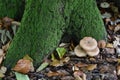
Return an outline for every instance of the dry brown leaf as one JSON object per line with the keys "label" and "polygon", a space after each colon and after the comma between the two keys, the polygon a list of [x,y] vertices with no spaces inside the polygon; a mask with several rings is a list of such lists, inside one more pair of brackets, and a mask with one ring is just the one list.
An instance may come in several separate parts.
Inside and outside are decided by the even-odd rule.
{"label": "dry brown leaf", "polygon": [[72,41],[70,44],[69,50],[70,48],[71,51],[74,50],[75,47]]}
{"label": "dry brown leaf", "polygon": [[113,44],[109,43],[108,44],[107,42],[106,47],[110,48],[113,48]]}
{"label": "dry brown leaf", "polygon": [[80,69],[76,66],[73,66],[72,69],[74,71],[78,71]]}
{"label": "dry brown leaf", "polygon": [[89,66],[87,64],[83,63],[80,62],[80,63],[75,64],[75,66],[80,67],[84,67]]}
{"label": "dry brown leaf", "polygon": [[117,75],[120,75],[120,65],[118,65],[117,68]]}
{"label": "dry brown leaf", "polygon": [[50,64],[50,65],[58,67],[56,66],[63,66],[63,62],[60,60],[54,59],[56,60],[53,60]]}
{"label": "dry brown leaf", "polygon": [[83,73],[83,78],[82,76],[83,80],[88,80],[86,79],[86,75],[87,74]]}
{"label": "dry brown leaf", "polygon": [[0,65],[2,63],[3,59],[3,57],[0,57]]}
{"label": "dry brown leaf", "polygon": [[106,58],[106,61],[111,62],[117,62],[118,61],[117,58]]}
{"label": "dry brown leaf", "polygon": [[70,59],[70,57],[66,57],[62,59],[61,60],[61,61],[67,63]]}
{"label": "dry brown leaf", "polygon": [[70,73],[65,70],[59,70],[56,72],[61,73],[64,75],[70,75],[68,74]]}
{"label": "dry brown leaf", "polygon": [[105,48],[106,52],[112,54],[116,53],[115,52],[115,49],[113,48]]}
{"label": "dry brown leaf", "polygon": [[49,77],[57,76],[61,76],[65,74],[62,73],[49,71],[46,75]]}
{"label": "dry brown leaf", "polygon": [[5,51],[7,51],[9,47],[11,42],[9,41],[6,45],[2,46],[2,49]]}
{"label": "dry brown leaf", "polygon": [[94,70],[97,66],[97,64],[88,64],[87,69],[88,70]]}
{"label": "dry brown leaf", "polygon": [[74,75],[75,79],[76,80],[84,80],[82,79],[83,75],[83,72],[81,71],[75,71],[73,75]]}
{"label": "dry brown leaf", "polygon": [[17,72],[24,73],[24,74],[29,72],[30,70],[31,72],[31,61],[29,60],[24,59],[20,59],[17,63],[13,69],[13,70]]}

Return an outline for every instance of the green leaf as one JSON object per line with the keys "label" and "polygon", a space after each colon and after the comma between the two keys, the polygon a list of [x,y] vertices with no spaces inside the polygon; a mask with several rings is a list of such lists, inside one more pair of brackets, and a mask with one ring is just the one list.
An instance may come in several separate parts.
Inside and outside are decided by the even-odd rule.
{"label": "green leaf", "polygon": [[9,31],[7,29],[6,33],[6,35],[11,41],[12,39],[12,38]]}
{"label": "green leaf", "polygon": [[17,30],[17,26],[15,24],[14,26],[12,26],[13,33],[15,36],[15,34]]}
{"label": "green leaf", "polygon": [[64,54],[66,53],[66,49],[62,47],[58,47],[57,49],[56,47],[56,50],[58,54],[60,59],[63,58]]}
{"label": "green leaf", "polygon": [[5,30],[4,29],[1,35],[1,40],[3,44],[7,41],[7,38],[5,32],[7,31]]}
{"label": "green leaf", "polygon": [[55,60],[56,59],[53,53],[51,55],[51,60]]}
{"label": "green leaf", "polygon": [[42,70],[50,64],[47,62],[43,62],[36,71],[37,72],[41,71]]}
{"label": "green leaf", "polygon": [[30,80],[28,76],[28,75],[23,74],[16,72],[15,71],[15,75],[17,79],[18,80]]}

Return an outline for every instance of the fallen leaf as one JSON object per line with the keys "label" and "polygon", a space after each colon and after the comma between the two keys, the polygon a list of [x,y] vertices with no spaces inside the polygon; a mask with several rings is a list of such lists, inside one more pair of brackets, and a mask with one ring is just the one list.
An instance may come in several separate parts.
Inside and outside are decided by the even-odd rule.
{"label": "fallen leaf", "polygon": [[59,66],[63,66],[63,62],[60,60],[54,59],[56,60],[54,60],[49,64],[56,67]]}
{"label": "fallen leaf", "polygon": [[59,47],[62,47],[67,48],[69,45],[69,43],[61,43],[60,42]]}
{"label": "fallen leaf", "polygon": [[28,54],[24,56],[23,59],[30,60],[32,63],[33,61],[33,60]]}
{"label": "fallen leaf", "polygon": [[74,71],[78,71],[80,69],[76,66],[73,66],[72,69]]}
{"label": "fallen leaf", "polygon": [[65,70],[57,70],[57,72],[62,74],[63,76],[71,74]]}
{"label": "fallen leaf", "polygon": [[29,72],[30,70],[31,72],[31,61],[29,60],[24,59],[20,59],[17,63],[13,69],[13,70],[17,72],[24,73],[24,74]]}
{"label": "fallen leaf", "polygon": [[0,57],[0,65],[2,63],[3,59],[3,57]]}
{"label": "fallen leaf", "polygon": [[75,78],[75,80],[84,80],[82,79],[83,73],[82,71],[81,71],[75,71],[73,74]]}
{"label": "fallen leaf", "polygon": [[17,79],[18,80],[30,80],[28,76],[28,75],[23,74],[16,72],[15,71],[15,75]]}
{"label": "fallen leaf", "polygon": [[4,73],[2,74],[6,73],[7,69],[6,67],[2,66],[1,65],[0,72],[0,73]]}
{"label": "fallen leaf", "polygon": [[4,53],[3,49],[0,49],[0,56],[3,56],[4,54]]}
{"label": "fallen leaf", "polygon": [[97,68],[97,64],[88,64],[87,69],[88,70],[95,70],[93,69]]}
{"label": "fallen leaf", "polygon": [[120,59],[117,59],[117,62],[120,63]]}
{"label": "fallen leaf", "polygon": [[118,65],[117,68],[117,75],[120,75],[120,65]]}
{"label": "fallen leaf", "polygon": [[2,78],[6,76],[2,73],[0,73],[0,78]]}
{"label": "fallen leaf", "polygon": [[42,70],[50,64],[47,62],[43,62],[36,71],[37,72],[41,71]]}
{"label": "fallen leaf", "polygon": [[62,73],[49,71],[47,74],[48,77],[58,76],[62,76],[63,74]]}
{"label": "fallen leaf", "polygon": [[115,68],[114,65],[113,65],[105,64],[107,65],[103,65],[99,66],[99,69],[100,73],[105,73],[109,72],[109,73],[114,71]]}
{"label": "fallen leaf", "polygon": [[105,48],[105,51],[110,54],[114,54],[115,53],[115,49],[113,48]]}
{"label": "fallen leaf", "polygon": [[9,41],[6,45],[2,46],[2,49],[5,51],[7,51],[9,47],[11,42]]}
{"label": "fallen leaf", "polygon": [[110,48],[113,48],[113,44],[109,43],[108,44],[107,42],[106,47]]}
{"label": "fallen leaf", "polygon": [[78,67],[84,67],[89,66],[87,64],[79,62],[80,63],[74,64]]}
{"label": "fallen leaf", "polygon": [[84,72],[83,74],[83,78],[82,76],[83,80],[88,80],[86,78],[87,76]]}
{"label": "fallen leaf", "polygon": [[72,41],[70,44],[69,50],[70,49],[72,51],[73,51],[75,47]]}
{"label": "fallen leaf", "polygon": [[66,57],[61,59],[62,62],[66,62],[67,63],[70,59],[70,57]]}

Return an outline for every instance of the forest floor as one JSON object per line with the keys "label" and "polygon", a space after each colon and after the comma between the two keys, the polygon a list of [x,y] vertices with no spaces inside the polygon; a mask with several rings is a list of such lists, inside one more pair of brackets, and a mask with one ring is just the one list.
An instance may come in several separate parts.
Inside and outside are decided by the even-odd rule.
{"label": "forest floor", "polygon": [[[20,60],[13,70],[15,71],[11,71],[10,74],[4,74],[6,70],[7,69],[3,66],[1,67],[0,72],[0,76],[2,80],[116,80],[120,80],[120,14],[118,8],[112,2],[106,3],[108,2],[102,2],[98,4],[105,26],[107,33],[107,42],[103,40],[101,41],[97,41],[97,47],[99,48],[98,52],[99,51],[97,55],[95,53],[95,56],[84,53],[84,51],[82,52],[83,54],[82,55],[78,55],[76,51],[76,47],[77,45],[81,46],[82,45],[78,44],[71,39],[69,43],[63,43],[65,42],[60,43],[56,50],[46,56],[43,61],[39,67],[40,68],[34,69],[34,68],[29,61],[25,60]],[[0,59],[0,63],[1,63],[10,44],[10,39],[11,41],[16,32],[19,27],[20,23],[13,20],[7,17],[4,17],[1,23],[6,21],[7,19],[9,22],[10,23],[3,25],[5,26],[4,28],[0,30],[1,38],[1,42],[0,47],[2,48],[0,51],[0,56],[2,56]],[[20,62],[24,62],[21,67],[27,65],[27,67],[26,67],[20,71],[18,68]],[[32,63],[32,59],[27,55],[22,59],[27,59],[31,61]],[[7,27],[11,25],[12,25],[10,28]],[[26,74],[20,74],[22,73],[28,73]],[[82,51],[81,49],[77,51]],[[24,77],[20,79],[19,79],[20,77]]]}

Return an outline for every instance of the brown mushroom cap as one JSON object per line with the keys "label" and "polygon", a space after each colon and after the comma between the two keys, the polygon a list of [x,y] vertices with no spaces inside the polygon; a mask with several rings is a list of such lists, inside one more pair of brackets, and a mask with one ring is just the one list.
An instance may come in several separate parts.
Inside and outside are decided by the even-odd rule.
{"label": "brown mushroom cap", "polygon": [[106,41],[105,40],[102,40],[98,41],[98,47],[101,48],[105,48],[106,46]]}
{"label": "brown mushroom cap", "polygon": [[80,41],[80,46],[86,51],[90,51],[94,50],[97,46],[97,42],[94,38],[90,37],[85,37],[81,40]]}
{"label": "brown mushroom cap", "polygon": [[76,56],[81,57],[85,57],[87,55],[85,51],[78,45],[77,45],[74,50]]}
{"label": "brown mushroom cap", "polygon": [[98,47],[95,48],[95,49],[91,51],[87,51],[87,54],[90,56],[94,56],[98,55],[100,51]]}

